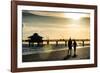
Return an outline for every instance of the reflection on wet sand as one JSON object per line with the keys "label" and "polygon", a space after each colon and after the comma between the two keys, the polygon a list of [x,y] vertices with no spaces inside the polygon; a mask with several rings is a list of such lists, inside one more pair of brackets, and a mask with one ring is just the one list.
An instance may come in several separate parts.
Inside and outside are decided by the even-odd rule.
{"label": "reflection on wet sand", "polygon": [[[60,45],[58,46],[46,45],[42,47],[34,47],[36,46],[32,47],[28,48],[30,47],[23,47],[23,49],[22,53],[23,51],[22,55],[23,53],[22,58],[23,62],[32,62],[36,61],[34,62],[39,61],[50,61],[65,60],[76,60],[85,59],[89,59],[90,57],[90,47],[86,46],[82,47],[84,46],[79,46],[75,49],[78,49],[76,51],[76,55],[77,53],[76,57],[73,57],[74,54],[71,55],[73,56],[69,56],[68,53],[68,48],[64,46]],[[74,50],[73,47],[72,50]],[[73,54],[73,51],[72,52]]]}

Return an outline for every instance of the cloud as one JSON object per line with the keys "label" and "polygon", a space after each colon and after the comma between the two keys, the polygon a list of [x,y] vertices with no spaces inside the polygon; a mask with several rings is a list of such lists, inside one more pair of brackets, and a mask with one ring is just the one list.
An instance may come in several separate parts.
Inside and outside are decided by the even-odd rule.
{"label": "cloud", "polygon": [[35,15],[46,16],[56,17],[63,18],[72,18],[73,16],[77,17],[76,16],[83,18],[85,17],[86,19],[86,17],[89,18],[90,16],[90,14],[88,13],[84,13],[72,12],[60,12],[48,11],[35,11],[31,10],[27,11],[27,10],[24,12],[35,14]]}

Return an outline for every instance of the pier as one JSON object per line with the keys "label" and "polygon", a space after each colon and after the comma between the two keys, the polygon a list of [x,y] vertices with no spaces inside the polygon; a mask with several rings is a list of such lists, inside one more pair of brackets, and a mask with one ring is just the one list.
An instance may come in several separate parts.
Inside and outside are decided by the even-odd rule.
{"label": "pier", "polygon": [[[65,46],[67,46],[68,39],[50,39],[52,40],[48,39],[50,40],[42,40],[42,43],[40,44],[43,44],[43,42],[46,42],[47,46],[48,44],[49,46],[50,42],[55,42],[56,46],[59,45],[59,42],[64,42]],[[82,45],[83,47],[86,41],[90,41],[90,39],[75,39],[77,43],[78,42],[82,42]],[[30,42],[29,41],[31,40],[23,40],[21,41],[24,42],[29,42],[29,43],[30,46]],[[35,42],[32,42],[33,46]],[[72,41],[74,40],[73,38]]]}

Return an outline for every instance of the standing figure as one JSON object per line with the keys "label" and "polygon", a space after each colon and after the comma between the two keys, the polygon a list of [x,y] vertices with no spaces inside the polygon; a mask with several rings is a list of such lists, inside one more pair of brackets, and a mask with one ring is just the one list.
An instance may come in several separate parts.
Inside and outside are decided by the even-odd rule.
{"label": "standing figure", "polygon": [[70,55],[71,57],[72,53],[72,42],[71,37],[68,41],[68,55]]}
{"label": "standing figure", "polygon": [[75,40],[73,40],[73,44],[74,52],[74,56],[72,57],[76,57],[76,48],[77,44]]}

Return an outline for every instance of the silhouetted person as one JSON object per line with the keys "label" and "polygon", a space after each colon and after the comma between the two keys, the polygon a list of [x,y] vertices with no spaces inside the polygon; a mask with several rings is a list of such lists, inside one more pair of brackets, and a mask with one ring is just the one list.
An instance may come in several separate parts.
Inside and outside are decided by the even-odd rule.
{"label": "silhouetted person", "polygon": [[74,56],[72,57],[76,57],[76,48],[77,44],[75,40],[73,40],[73,44],[74,52]]}
{"label": "silhouetted person", "polygon": [[72,53],[72,42],[71,37],[68,41],[68,55],[70,55],[71,57]]}

